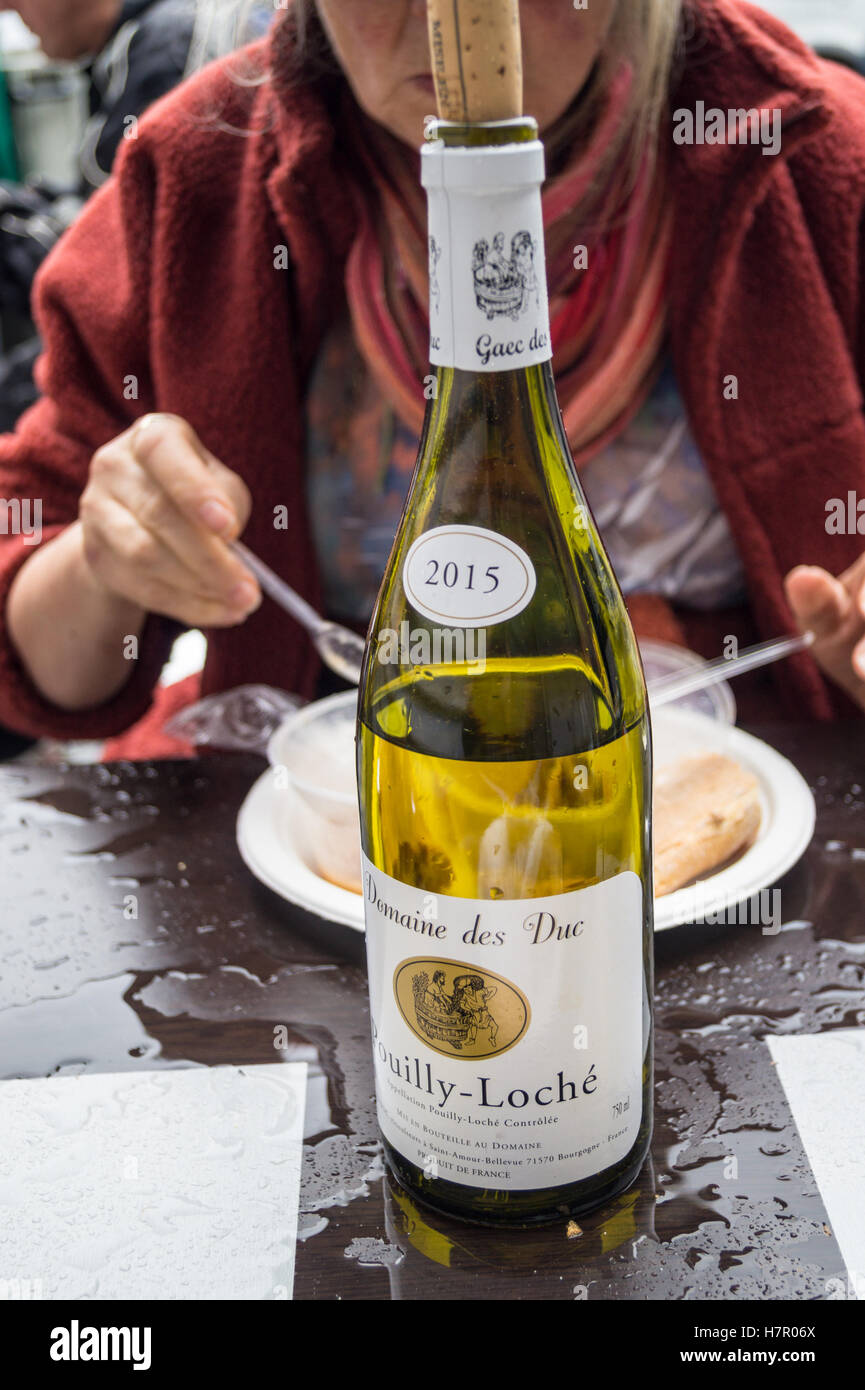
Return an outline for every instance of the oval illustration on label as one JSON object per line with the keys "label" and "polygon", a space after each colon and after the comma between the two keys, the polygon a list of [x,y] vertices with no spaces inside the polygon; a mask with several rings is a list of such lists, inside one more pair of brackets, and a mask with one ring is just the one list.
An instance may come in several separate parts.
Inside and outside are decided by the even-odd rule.
{"label": "oval illustration on label", "polygon": [[465,962],[435,958],[413,958],[401,963],[395,970],[393,981],[394,995],[402,1017],[410,1029],[424,1044],[449,1057],[475,1060],[499,1055],[513,1047],[527,1032],[530,1021],[530,1008],[527,998],[517,986],[498,974]]}
{"label": "oval illustration on label", "polygon": [[431,621],[457,627],[489,626],[510,619],[527,607],[535,591],[537,577],[529,555],[513,541],[495,532],[466,524],[437,527],[417,538],[409,550],[403,566],[403,583],[407,597],[414,608]]}

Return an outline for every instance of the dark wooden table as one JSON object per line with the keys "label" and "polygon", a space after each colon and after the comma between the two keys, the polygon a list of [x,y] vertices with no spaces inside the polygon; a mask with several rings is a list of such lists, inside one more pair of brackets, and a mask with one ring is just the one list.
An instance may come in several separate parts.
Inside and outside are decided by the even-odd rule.
{"label": "dark wooden table", "polygon": [[[652,1156],[634,1189],[583,1223],[582,1235],[569,1239],[563,1225],[509,1236],[449,1223],[412,1205],[382,1174],[375,1118],[365,975],[360,937],[292,908],[257,885],[235,849],[235,812],[263,765],[256,759],[227,755],[198,762],[63,768],[0,766],[0,892],[3,900],[0,957],[0,1069],[6,1078],[291,1059],[309,1063],[309,1091],[295,1294],[297,1299],[820,1299],[845,1268],[764,1038],[865,1024],[865,723],[826,727],[780,725],[752,730],[793,760],[811,784],[818,803],[817,831],[808,853],[780,883],[784,931],[765,936],[759,926],[685,926],[657,936],[656,1124]],[[280,1024],[289,1045],[275,1053]]]}

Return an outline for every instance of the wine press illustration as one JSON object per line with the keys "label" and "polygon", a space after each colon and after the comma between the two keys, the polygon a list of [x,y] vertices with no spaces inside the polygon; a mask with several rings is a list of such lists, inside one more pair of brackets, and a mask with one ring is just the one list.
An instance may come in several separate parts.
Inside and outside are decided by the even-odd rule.
{"label": "wine press illustration", "polygon": [[529,1003],[517,987],[502,977],[485,970],[479,970],[466,963],[429,959],[416,959],[401,963],[395,974],[394,986],[397,1002],[404,1020],[420,1040],[446,1055],[473,1059],[497,1055],[513,1046],[529,1025]]}
{"label": "wine press illustration", "polygon": [[474,245],[472,270],[476,303],[490,321],[497,316],[509,316],[514,322],[527,311],[532,301],[538,308],[540,289],[534,263],[537,244],[528,230],[523,229],[514,234],[511,240],[509,257],[505,255],[505,238],[502,232],[495,233],[492,248],[486,238],[479,239]]}

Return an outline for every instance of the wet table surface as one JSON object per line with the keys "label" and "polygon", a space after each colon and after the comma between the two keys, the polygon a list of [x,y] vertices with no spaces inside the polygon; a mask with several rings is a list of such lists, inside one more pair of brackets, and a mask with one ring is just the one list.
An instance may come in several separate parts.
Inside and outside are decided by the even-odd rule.
{"label": "wet table surface", "polygon": [[777,726],[752,729],[796,763],[816,794],[818,830],[806,855],[780,882],[783,929],[773,936],[757,925],[684,925],[656,937],[656,1119],[652,1154],[636,1186],[569,1235],[563,1223],[534,1232],[506,1234],[450,1223],[412,1204],[383,1174],[376,1127],[362,938],[285,904],[255,882],[238,857],[233,829],[238,808],[262,766],[258,759],[228,755],[195,763],[119,764],[65,769],[0,765],[0,1069],[6,1078],[296,1060],[308,1062],[308,1091],[295,1296],[299,1299],[820,1299],[845,1267],[764,1038],[772,1034],[813,1033],[865,1024],[865,725]]}

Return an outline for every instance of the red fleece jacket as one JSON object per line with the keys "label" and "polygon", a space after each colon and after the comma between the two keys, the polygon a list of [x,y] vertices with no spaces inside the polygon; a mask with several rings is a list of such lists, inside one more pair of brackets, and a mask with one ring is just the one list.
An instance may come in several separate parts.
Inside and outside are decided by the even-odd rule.
{"label": "red fleece jacket", "polygon": [[[155,106],[124,150],[115,173],[49,259],[38,282],[36,306],[46,345],[39,376],[44,397],[0,444],[0,497],[42,498],[45,540],[75,519],[92,452],[147,410],[173,411],[186,418],[214,452],[247,480],[255,500],[245,541],[313,603],[320,601],[316,559],[305,507],[303,390],[324,329],[342,305],[344,264],[356,223],[339,124],[351,107],[342,83],[289,84],[288,27],[280,21],[269,40],[248,52],[256,66],[269,62],[271,76],[258,87],[236,81],[238,58],[211,67]],[[739,0],[702,0],[673,98],[673,108],[779,108],[783,114],[782,152],[770,158],[754,145],[671,145],[676,226],[671,294],[671,347],[690,422],[745,564],[753,629],[766,637],[792,629],[781,578],[796,563],[818,564],[838,574],[859,556],[861,537],[826,533],[826,501],[865,493],[865,311],[865,82],[845,69],[819,61],[778,22]],[[116,698],[87,713],[65,713],[40,699],[0,624],[0,723],[33,735],[102,737],[127,729],[147,712],[176,624],[151,616],[130,681]],[[202,684],[206,694],[255,680],[311,695],[319,663],[309,642],[267,602],[242,628],[212,632]],[[806,655],[774,668],[772,714],[825,719],[853,708]],[[712,654],[743,617],[727,612],[712,620],[677,611],[683,638]],[[16,570],[33,552],[19,536],[0,538],[0,613]],[[274,508],[288,507],[289,529],[274,529]],[[725,399],[725,378],[738,379],[738,400]],[[652,604],[634,602],[636,626]],[[287,245],[289,271],[273,253]]]}

